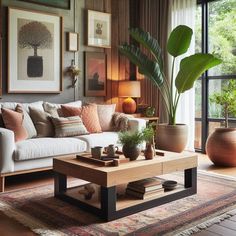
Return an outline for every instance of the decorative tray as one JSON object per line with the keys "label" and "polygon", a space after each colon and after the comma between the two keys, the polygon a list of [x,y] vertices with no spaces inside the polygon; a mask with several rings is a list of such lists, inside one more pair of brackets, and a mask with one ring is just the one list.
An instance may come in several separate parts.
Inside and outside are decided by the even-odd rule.
{"label": "decorative tray", "polygon": [[92,157],[91,153],[85,153],[76,155],[76,157],[77,159],[83,161],[95,164],[102,166],[117,166],[121,163],[125,163],[129,162],[129,158],[119,158],[119,155],[117,155],[114,157],[112,157],[112,158],[105,155],[102,156],[101,159],[96,159]]}

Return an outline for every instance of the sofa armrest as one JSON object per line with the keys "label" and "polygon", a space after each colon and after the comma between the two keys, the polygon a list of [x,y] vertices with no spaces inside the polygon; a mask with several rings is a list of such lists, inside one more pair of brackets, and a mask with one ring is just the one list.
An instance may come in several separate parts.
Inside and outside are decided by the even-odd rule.
{"label": "sofa armrest", "polygon": [[13,154],[15,149],[14,132],[10,130],[4,128],[0,128],[0,173],[5,173],[14,171],[14,167]]}
{"label": "sofa armrest", "polygon": [[140,118],[136,118],[130,117],[128,123],[128,130],[132,132],[139,131],[140,131],[146,127],[146,120]]}

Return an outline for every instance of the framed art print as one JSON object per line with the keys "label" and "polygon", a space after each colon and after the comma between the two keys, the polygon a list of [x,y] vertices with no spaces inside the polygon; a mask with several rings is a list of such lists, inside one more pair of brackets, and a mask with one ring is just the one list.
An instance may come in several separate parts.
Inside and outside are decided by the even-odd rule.
{"label": "framed art print", "polygon": [[79,50],[79,34],[77,33],[71,32],[67,32],[67,50],[70,51],[75,52]]}
{"label": "framed art print", "polygon": [[106,57],[105,53],[99,52],[85,52],[85,96],[94,97],[99,97],[106,96],[106,82],[107,78],[106,71]]}
{"label": "framed art print", "polygon": [[32,11],[14,8],[8,8],[8,25],[9,23],[8,32],[8,93],[58,93],[62,91],[62,44],[62,17],[55,15],[36,11]]}
{"label": "framed art print", "polygon": [[90,46],[99,47],[110,48],[111,46],[111,14],[96,11],[88,10],[87,17],[87,45]]}

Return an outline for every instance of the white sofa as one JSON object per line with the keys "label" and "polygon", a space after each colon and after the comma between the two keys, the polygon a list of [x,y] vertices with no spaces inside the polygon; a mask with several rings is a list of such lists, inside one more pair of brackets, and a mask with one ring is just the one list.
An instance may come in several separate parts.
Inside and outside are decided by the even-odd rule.
{"label": "white sofa", "polygon": [[[14,133],[10,130],[4,128],[0,128],[0,191],[4,192],[4,181],[6,176],[14,175],[31,172],[45,170],[52,168],[52,161],[53,157],[57,157],[64,156],[90,150],[91,147],[96,146],[107,146],[110,144],[117,144],[118,138],[118,132],[105,132],[73,137],[59,138],[49,137],[29,139],[15,143],[14,138]],[[134,118],[129,118],[129,130],[141,130],[146,124],[146,120]],[[14,109],[16,103],[9,103],[4,107],[8,107]],[[25,104],[26,109],[31,104]],[[4,106],[4,104],[0,104],[0,106]]]}

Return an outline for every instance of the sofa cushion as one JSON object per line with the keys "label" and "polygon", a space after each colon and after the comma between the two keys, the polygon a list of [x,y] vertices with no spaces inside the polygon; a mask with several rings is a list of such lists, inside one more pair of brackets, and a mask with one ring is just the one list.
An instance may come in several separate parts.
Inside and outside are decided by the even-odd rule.
{"label": "sofa cushion", "polygon": [[97,109],[99,120],[101,127],[102,131],[111,131],[112,129],[112,117],[115,111],[116,105],[117,104],[106,104],[102,105],[98,104],[97,107]]}
{"label": "sofa cushion", "polygon": [[17,104],[21,104],[25,110],[29,113],[29,107],[31,107],[39,110],[44,111],[42,103],[43,105],[43,102],[41,101],[36,101],[38,102],[26,103],[22,103],[12,102],[8,102],[0,103],[2,108],[6,108],[8,109],[15,110],[17,105]]}
{"label": "sofa cushion", "polygon": [[37,136],[37,132],[34,125],[32,120],[31,118],[25,109],[23,109],[22,105],[19,104],[17,105],[15,110],[18,112],[22,113],[23,115],[23,126],[26,130],[28,134],[28,138],[32,138]]}
{"label": "sofa cushion", "polygon": [[95,133],[87,135],[82,135],[77,137],[77,138],[86,142],[87,144],[87,151],[90,151],[91,147],[98,146],[106,147],[107,146],[110,144],[114,144],[117,145],[118,139],[118,133],[116,132],[105,132],[101,133]]}
{"label": "sofa cushion", "polygon": [[64,104],[60,104],[54,103],[44,102],[43,105],[45,111],[51,114],[52,114],[52,110],[54,113],[53,109],[56,109],[59,116],[62,117],[63,115],[61,109],[61,105],[68,105],[74,107],[80,108],[82,106],[82,102],[79,100],[77,101],[71,102]]}
{"label": "sofa cushion", "polygon": [[85,106],[84,106],[81,108],[77,108],[70,106],[66,105],[62,105],[61,108],[62,108],[62,112],[66,117],[73,116],[79,116],[81,117],[84,124],[89,133],[97,133],[102,132],[102,130],[99,121],[97,110],[97,105],[95,104],[90,104]]}
{"label": "sofa cushion", "polygon": [[14,133],[15,138],[15,142],[17,142],[26,139],[28,136],[27,132],[23,125],[23,113],[21,113],[14,111],[10,109],[2,108],[1,111],[2,111],[2,115],[5,127],[8,129],[12,130]]}
{"label": "sofa cushion", "polygon": [[65,137],[82,135],[84,134],[88,134],[88,132],[81,119],[79,116],[74,116],[70,117],[66,117],[68,118],[62,117],[51,117],[51,119],[54,125],[55,131],[55,137]]}
{"label": "sofa cushion", "polygon": [[54,133],[54,128],[52,122],[50,118],[51,115],[43,111],[43,112],[37,109],[31,108],[31,107],[29,108],[30,112],[30,116],[32,119],[34,124],[37,131],[37,137],[50,137],[54,136],[55,132]]}
{"label": "sofa cushion", "polygon": [[34,159],[44,158],[48,157],[64,155],[76,153],[85,151],[86,149],[86,143],[79,139],[71,138],[38,138],[36,139],[30,139],[19,142],[16,145],[16,149],[14,153],[14,160],[16,161],[20,161]]}

